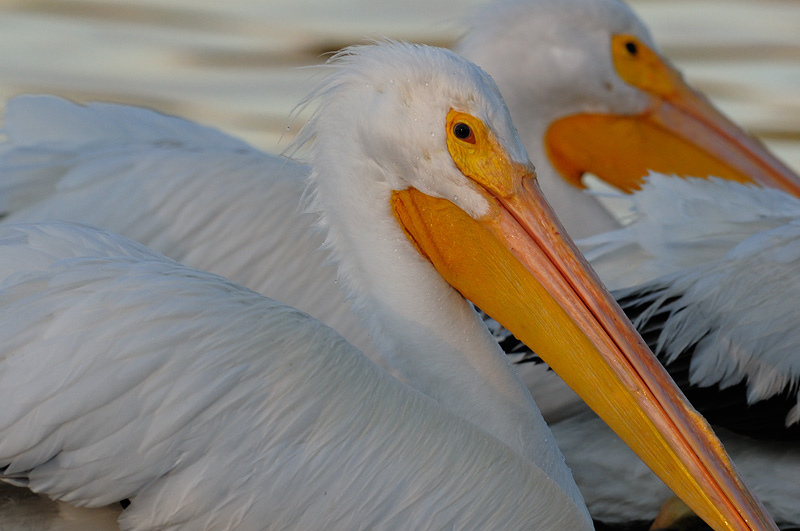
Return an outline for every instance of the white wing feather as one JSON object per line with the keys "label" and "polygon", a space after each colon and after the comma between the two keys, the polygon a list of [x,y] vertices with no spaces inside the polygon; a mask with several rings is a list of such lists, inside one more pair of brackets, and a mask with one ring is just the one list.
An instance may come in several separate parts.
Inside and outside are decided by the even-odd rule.
{"label": "white wing feather", "polygon": [[[0,211],[12,212],[50,195],[60,186],[73,187],[90,182],[92,174],[95,178],[108,178],[100,172],[83,176],[81,172],[69,171],[72,167],[95,160],[109,160],[111,154],[130,154],[133,150],[156,146],[201,149],[248,153],[257,153],[248,144],[208,127],[203,127],[188,121],[135,107],[105,103],[92,103],[82,106],[54,96],[23,95],[8,101],[3,120],[3,132],[8,141],[0,148],[4,173],[0,189]],[[126,158],[119,166],[124,167],[131,165],[130,158]]]}
{"label": "white wing feather", "polygon": [[583,514],[555,483],[499,441],[390,376],[328,328],[300,312],[213,275],[188,268],[105,231],[56,222],[32,226],[5,226],[0,234],[0,336],[5,339],[0,349],[0,464],[7,479],[77,505],[98,506],[129,497],[133,502],[120,518],[122,529],[529,529],[576,529],[584,525]]}
{"label": "white wing feather", "polygon": [[[800,337],[797,333],[798,314],[795,301],[800,300],[800,201],[778,190],[766,189],[715,179],[683,179],[651,174],[648,184],[633,196],[637,211],[635,221],[627,227],[585,240],[582,245],[602,278],[616,288],[632,288],[618,293],[619,297],[641,292],[640,300],[653,304],[641,320],[660,308],[673,310],[661,333],[657,351],[664,351],[668,362],[696,342],[690,372],[691,382],[703,386],[718,384],[725,388],[746,379],[750,403],[767,398],[788,388],[796,388],[800,379]],[[788,425],[800,421],[800,407],[795,407],[786,421]],[[628,267],[637,270],[631,276]]]}
{"label": "white wing feather", "polygon": [[723,257],[733,248],[749,237],[800,218],[800,201],[778,190],[760,188],[719,179],[680,178],[651,173],[642,189],[631,196],[631,223],[620,229],[593,236],[579,242],[579,246],[610,290],[633,286]]}
{"label": "white wing feather", "polygon": [[7,214],[5,223],[53,219],[74,221],[112,230],[192,267],[217,274],[300,309],[330,325],[368,355],[374,349],[363,324],[355,318],[336,283],[335,267],[324,264],[328,254],[319,250],[322,239],[313,229],[317,217],[300,211],[308,168],[286,159],[267,155],[219,131],[145,109],[104,103],[81,106],[56,97],[28,96],[10,100],[2,129],[8,139],[0,150],[0,209]]}
{"label": "white wing feather", "polygon": [[[634,290],[645,292],[658,289],[657,296],[643,294],[639,300],[652,302],[649,312],[660,309],[673,310],[660,335],[657,351],[664,351],[668,362],[693,344],[697,344],[691,362],[690,378],[692,383],[702,386],[717,384],[724,388],[746,379],[749,403],[768,398],[789,388],[796,388],[800,377],[800,337],[797,333],[798,314],[795,303],[800,297],[800,218],[781,226],[752,235],[735,246],[721,258],[662,277]],[[786,425],[798,422],[800,413],[796,407]],[[622,291],[623,296],[633,291]]]}

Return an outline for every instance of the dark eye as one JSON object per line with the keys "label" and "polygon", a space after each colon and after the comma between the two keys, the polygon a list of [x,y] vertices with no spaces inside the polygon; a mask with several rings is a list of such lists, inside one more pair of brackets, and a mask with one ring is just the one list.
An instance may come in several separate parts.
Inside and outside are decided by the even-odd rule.
{"label": "dark eye", "polygon": [[474,143],[474,137],[471,128],[466,124],[462,122],[457,122],[453,127],[453,134],[459,139],[469,142]]}
{"label": "dark eye", "polygon": [[625,45],[626,50],[633,56],[636,56],[638,52],[638,48],[637,44],[633,41],[627,41]]}

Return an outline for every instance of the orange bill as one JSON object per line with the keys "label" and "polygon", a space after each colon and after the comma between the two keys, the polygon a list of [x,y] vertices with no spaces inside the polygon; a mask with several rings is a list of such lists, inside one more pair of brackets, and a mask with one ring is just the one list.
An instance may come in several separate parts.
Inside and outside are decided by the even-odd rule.
{"label": "orange bill", "polygon": [[565,180],[581,188],[583,173],[590,173],[626,192],[637,190],[651,171],[685,177],[717,177],[781,189],[800,198],[800,177],[774,156],[756,139],[747,134],[683,81],[682,76],[655,52],[632,35],[618,35],[612,38],[611,48],[615,69],[622,80],[644,92],[650,101],[644,112],[634,115],[587,113],[567,116],[553,122],[546,133],[544,141],[548,157]]}

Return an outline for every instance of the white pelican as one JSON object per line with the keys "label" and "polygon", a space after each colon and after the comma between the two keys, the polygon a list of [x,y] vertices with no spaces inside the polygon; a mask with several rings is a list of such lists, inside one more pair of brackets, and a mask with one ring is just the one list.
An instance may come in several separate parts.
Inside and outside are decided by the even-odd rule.
{"label": "white pelican", "polygon": [[105,230],[57,222],[4,226],[0,240],[0,394],[0,464],[3,479],[76,505],[99,506],[127,498],[131,504],[120,516],[121,528],[302,529],[334,528],[589,529],[592,521],[535,404],[463,294],[486,309],[561,372],[694,509],[717,529],[775,529],[774,524],[742,485],[706,423],[690,409],[568,239],[538,190],[532,167],[494,84],[480,69],[448,51],[398,43],[351,48],[333,58],[333,71],[310,98],[320,104],[299,142],[310,142],[312,209],[317,212],[343,283],[378,341],[381,356],[405,381],[390,375],[317,320],[214,275],[188,268]]}

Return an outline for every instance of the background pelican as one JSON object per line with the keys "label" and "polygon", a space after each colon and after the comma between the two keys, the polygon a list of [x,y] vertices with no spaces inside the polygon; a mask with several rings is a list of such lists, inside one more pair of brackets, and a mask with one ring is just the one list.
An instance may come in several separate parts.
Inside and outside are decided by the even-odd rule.
{"label": "background pelican", "polygon": [[592,174],[619,191],[630,192],[639,188],[649,171],[688,176],[713,176],[776,187],[798,194],[800,179],[784,164],[713,107],[705,98],[686,84],[681,75],[658,50],[645,25],[626,4],[618,0],[503,0],[491,3],[476,14],[470,28],[456,49],[463,55],[483,67],[497,82],[536,166],[544,192],[575,239],[619,227],[617,219],[597,202],[597,198],[585,192],[584,174]]}
{"label": "background pelican", "polygon": [[[382,337],[381,354],[407,383],[392,377],[320,323],[297,311],[211,274],[189,269],[109,232],[63,223],[5,227],[0,241],[2,368],[3,409],[0,425],[0,461],[3,479],[72,503],[94,506],[131,499],[119,522],[126,530],[178,526],[213,528],[417,527],[588,529],[592,523],[549,432],[525,388],[462,293],[483,306],[557,367],[692,507],[720,529],[773,529],[774,525],[740,483],[706,424],[684,402],[564,234],[538,189],[531,167],[492,79],[465,60],[442,50],[399,44],[349,49],[334,58],[335,68],[312,97],[321,103],[300,141],[310,146],[312,209],[318,212],[344,283],[371,330]],[[563,354],[566,345],[575,346],[575,360]]]}

